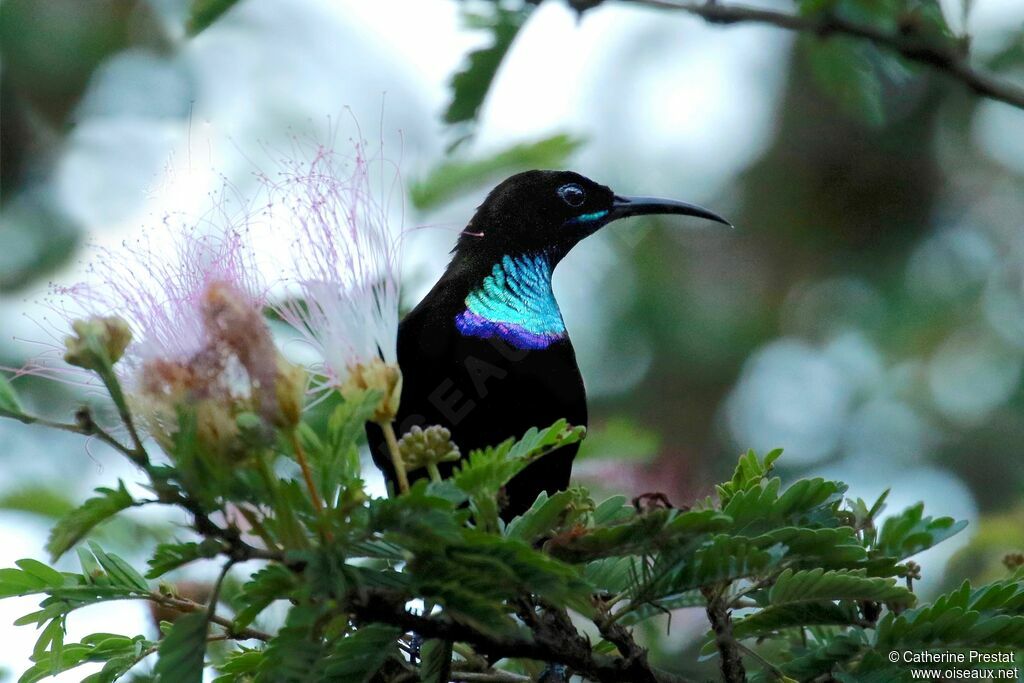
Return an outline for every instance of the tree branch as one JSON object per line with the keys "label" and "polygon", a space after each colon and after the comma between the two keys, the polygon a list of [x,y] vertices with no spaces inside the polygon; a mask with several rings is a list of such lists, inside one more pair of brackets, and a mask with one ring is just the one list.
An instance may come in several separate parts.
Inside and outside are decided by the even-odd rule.
{"label": "tree branch", "polygon": [[421,616],[405,610],[403,596],[380,591],[363,590],[352,594],[348,607],[359,621],[389,624],[418,634],[425,638],[435,638],[469,643],[480,653],[497,658],[523,658],[566,665],[584,677],[604,683],[646,682],[659,683],[685,683],[683,678],[650,668],[645,661],[617,658],[594,654],[585,640],[572,638],[552,638],[543,627],[535,632],[532,638],[515,635],[500,636],[484,634],[468,626],[444,618]]}
{"label": "tree branch", "polygon": [[897,53],[906,59],[932,68],[959,82],[978,95],[1024,109],[1024,87],[974,67],[956,45],[944,45],[936,44],[910,30],[904,31],[891,31],[826,13],[814,16],[802,16],[766,9],[735,4],[720,4],[711,0],[700,3],[669,0],[621,0],[629,3],[663,9],[685,12],[702,18],[709,23],[726,25],[744,23],[766,24],[787,30],[824,36],[839,34],[869,41],[877,46]]}
{"label": "tree branch", "polygon": [[[187,613],[209,611],[209,606],[187,599],[156,592],[150,592],[149,594],[140,596],[142,599],[146,599],[179,612]],[[209,617],[209,621],[223,627],[228,637],[234,639],[257,639],[265,642],[273,638],[271,634],[251,628],[235,629],[232,621],[212,613]]]}
{"label": "tree branch", "polygon": [[450,680],[460,683],[531,683],[532,679],[529,677],[498,670],[493,670],[486,672],[453,672]]}
{"label": "tree branch", "polygon": [[739,649],[739,645],[732,633],[732,626],[729,610],[723,595],[723,586],[713,587],[702,587],[701,591],[707,601],[706,614],[714,632],[716,645],[720,656],[723,679],[726,683],[742,683],[747,680]]}
{"label": "tree branch", "polygon": [[[597,626],[602,637],[614,645],[622,656],[625,662],[636,662],[640,669],[650,670],[647,660],[647,650],[637,645],[629,630],[609,618],[607,614],[599,614],[594,621]],[[650,679],[653,683],[658,680],[655,676]]]}

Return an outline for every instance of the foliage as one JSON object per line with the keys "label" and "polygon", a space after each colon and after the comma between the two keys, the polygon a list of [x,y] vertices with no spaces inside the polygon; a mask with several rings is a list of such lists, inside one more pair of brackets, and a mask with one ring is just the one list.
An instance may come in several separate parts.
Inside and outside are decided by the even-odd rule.
{"label": "foliage", "polygon": [[189,12],[187,30],[190,35],[195,35],[201,32],[212,24],[233,6],[239,0],[192,0],[189,4]]}
{"label": "foliage", "polygon": [[[583,437],[583,430],[561,422],[470,454],[445,478],[418,481],[407,493],[383,500],[366,495],[356,454],[361,428],[378,396],[372,392],[341,402],[324,424],[299,427],[325,507],[318,512],[302,483],[270,465],[295,453],[283,440],[254,442],[251,456],[228,468],[206,449],[184,417],[166,455],[172,464],[157,466],[138,445],[121,449],[139,466],[156,498],[138,501],[121,481],[68,512],[54,527],[49,547],[55,557],[76,546],[81,572],[62,572],[32,558],[0,571],[0,597],[39,595],[39,609],[17,620],[40,629],[27,682],[92,662],[103,664],[90,681],[113,681],[155,655],[154,673],[160,681],[199,681],[208,667],[217,670],[218,681],[396,680],[451,680],[453,671],[499,677],[496,667],[528,671],[531,661],[563,664],[586,680],[672,680],[651,665],[629,629],[667,611],[703,606],[711,624],[704,651],[722,659],[725,678],[736,679],[732,661],[755,677],[785,676],[797,680],[883,675],[894,681],[910,675],[884,658],[893,649],[1024,648],[1024,586],[1022,570],[983,586],[964,585],[925,604],[912,591],[919,568],[906,559],[964,528],[952,519],[927,517],[918,504],[877,523],[886,495],[873,504],[844,499],[844,483],[815,478],[784,485],[772,469],[781,452],[743,454],[731,478],[690,508],[627,503],[621,495],[597,504],[582,487],[540,496],[527,512],[505,524],[499,513],[503,486],[532,462]],[[182,507],[192,515],[194,537],[156,545],[146,574],[86,538],[97,524],[143,502]],[[100,633],[64,644],[67,619],[75,610],[110,600],[147,600],[162,610],[162,640]],[[221,564],[220,577],[199,601],[187,596],[186,583],[151,585],[150,580],[206,562]],[[15,418],[28,419],[9,386],[4,403]],[[276,602],[288,610],[283,623],[276,623],[267,610]],[[583,636],[586,621],[601,638],[591,642]],[[232,520],[244,519],[252,533],[244,535]],[[226,525],[211,516],[233,508]],[[251,560],[244,577],[234,565]],[[241,579],[229,599],[220,595]]]}
{"label": "foliage", "polygon": [[446,123],[463,123],[475,119],[493,80],[514,39],[532,11],[531,4],[524,4],[514,9],[509,9],[497,3],[486,3],[476,11],[464,11],[465,22],[471,27],[490,33],[491,43],[470,53],[464,65],[451,79],[452,99],[444,115]]}
{"label": "foliage", "polygon": [[422,210],[429,210],[456,196],[483,187],[497,179],[522,171],[535,168],[555,168],[563,165],[566,160],[583,142],[579,139],[563,134],[557,134],[533,142],[516,144],[503,149],[489,156],[477,159],[448,160],[433,169],[426,177],[412,185],[410,189],[410,198],[415,207]]}
{"label": "foliage", "polygon": [[98,496],[89,499],[79,508],[68,513],[52,528],[47,546],[53,560],[57,559],[80,540],[93,528],[100,523],[133,505],[134,501],[125,488],[123,482],[119,481],[117,489],[103,488],[97,489]]}

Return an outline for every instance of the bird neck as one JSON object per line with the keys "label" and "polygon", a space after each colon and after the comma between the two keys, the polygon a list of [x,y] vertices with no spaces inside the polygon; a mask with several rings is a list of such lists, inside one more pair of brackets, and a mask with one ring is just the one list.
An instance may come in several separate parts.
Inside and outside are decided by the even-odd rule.
{"label": "bird neck", "polygon": [[563,319],[552,289],[552,274],[554,265],[550,255],[542,253],[501,256],[471,284],[463,302],[464,306],[455,318],[456,327],[463,336],[483,338],[499,338],[517,349],[543,349],[567,337]]}

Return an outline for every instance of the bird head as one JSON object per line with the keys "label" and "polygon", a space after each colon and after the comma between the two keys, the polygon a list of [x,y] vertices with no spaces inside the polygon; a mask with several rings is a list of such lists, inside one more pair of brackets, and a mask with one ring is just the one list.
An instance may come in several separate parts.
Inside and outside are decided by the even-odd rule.
{"label": "bird head", "polygon": [[495,187],[480,206],[459,239],[454,252],[467,256],[502,255],[511,253],[546,252],[558,260],[580,241],[611,222],[625,217],[652,214],[675,214],[699,217],[730,225],[724,218],[702,207],[676,200],[618,195],[609,188],[574,172],[533,170],[513,175]]}

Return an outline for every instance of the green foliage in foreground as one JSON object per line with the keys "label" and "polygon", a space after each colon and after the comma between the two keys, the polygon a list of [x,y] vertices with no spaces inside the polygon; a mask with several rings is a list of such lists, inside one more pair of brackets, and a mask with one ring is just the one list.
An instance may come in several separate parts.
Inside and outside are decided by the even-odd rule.
{"label": "green foliage in foreground", "polygon": [[[502,486],[532,461],[584,435],[563,422],[471,455],[446,479],[419,480],[408,493],[385,499],[370,498],[364,490],[357,451],[360,428],[379,396],[371,391],[339,404],[321,429],[300,425],[297,441],[253,441],[251,454],[226,466],[204,451],[187,408],[182,408],[177,436],[164,464],[157,464],[139,442],[121,449],[142,471],[151,497],[137,500],[122,483],[103,489],[55,525],[48,545],[53,560],[75,548],[80,571],[62,572],[32,558],[0,571],[0,597],[38,595],[40,608],[16,621],[40,629],[31,667],[20,679],[27,683],[92,662],[103,666],[84,681],[115,681],[142,664],[160,681],[201,681],[204,669],[214,668],[218,681],[357,681],[530,680],[548,663],[560,663],[585,681],[679,681],[680,677],[654,667],[630,630],[645,620],[678,608],[702,608],[710,621],[703,652],[719,659],[725,680],[909,680],[910,669],[888,661],[890,651],[1010,650],[1024,647],[1024,570],[985,586],[964,585],[923,605],[911,589],[919,568],[906,558],[959,532],[965,523],[926,516],[919,504],[875,524],[886,496],[871,504],[845,498],[845,484],[814,477],[784,485],[772,472],[778,453],[742,455],[733,477],[690,508],[669,508],[662,499],[594,501],[582,487],[539,498],[527,513],[505,525],[497,515]],[[99,524],[139,505],[172,505],[191,512],[193,529],[153,548],[147,569],[136,567],[85,538]],[[162,619],[160,639],[131,634],[92,634],[77,643],[65,642],[66,622],[80,608],[112,600],[148,600]],[[220,565],[220,578],[198,598],[164,576],[204,562]],[[297,471],[283,466],[298,443],[305,451],[324,507],[318,510]],[[10,387],[5,385],[0,413],[29,423]]]}

